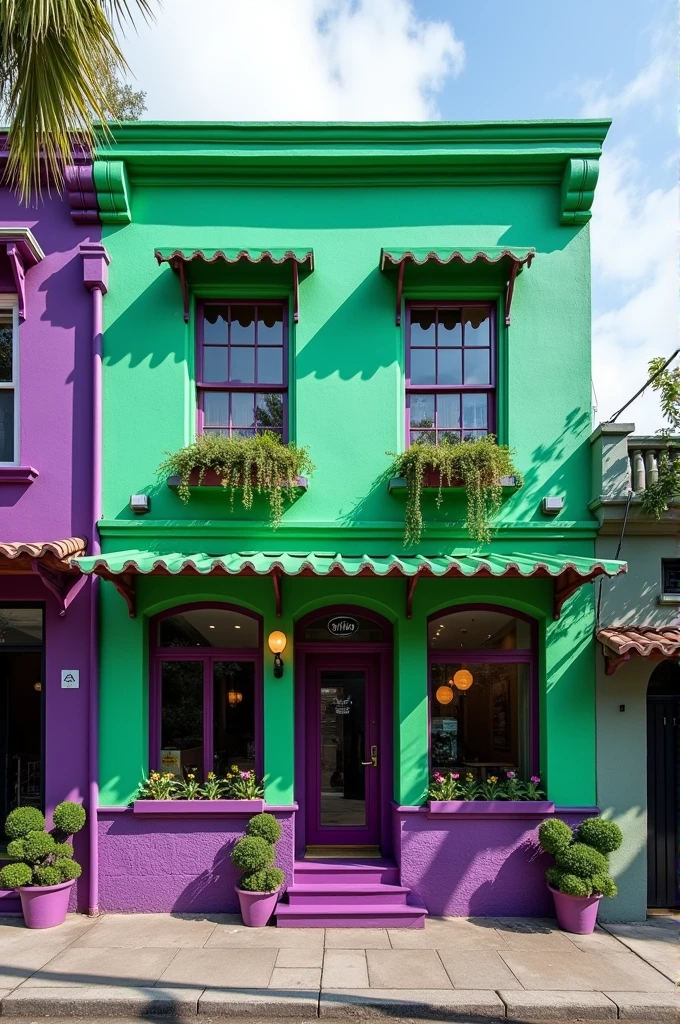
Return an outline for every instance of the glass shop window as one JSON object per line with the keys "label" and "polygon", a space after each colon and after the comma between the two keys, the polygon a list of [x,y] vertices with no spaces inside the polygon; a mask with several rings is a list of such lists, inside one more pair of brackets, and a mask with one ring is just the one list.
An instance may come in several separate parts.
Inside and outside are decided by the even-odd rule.
{"label": "glass shop window", "polygon": [[18,399],[18,322],[16,306],[0,306],[0,464],[11,464],[19,461]]}

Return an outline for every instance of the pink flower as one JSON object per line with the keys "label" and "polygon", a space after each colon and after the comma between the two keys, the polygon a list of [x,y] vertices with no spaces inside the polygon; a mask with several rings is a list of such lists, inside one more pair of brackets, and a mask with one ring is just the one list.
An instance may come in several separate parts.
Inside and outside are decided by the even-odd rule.
{"label": "pink flower", "polygon": [[459,779],[459,773],[451,773],[451,777],[454,781],[455,780]]}
{"label": "pink flower", "polygon": [[250,776],[250,772],[246,771],[247,772],[241,771],[240,774],[241,778],[245,780],[249,778]]}
{"label": "pink flower", "polygon": [[536,776],[532,776],[530,780],[532,783],[537,784],[541,781],[540,777]]}
{"label": "pink flower", "polygon": [[445,780],[442,774],[438,772],[434,772],[434,779],[437,783],[441,783]]}
{"label": "pink flower", "polygon": [[508,779],[512,779],[515,778],[516,773],[512,771],[508,771],[506,774]]}

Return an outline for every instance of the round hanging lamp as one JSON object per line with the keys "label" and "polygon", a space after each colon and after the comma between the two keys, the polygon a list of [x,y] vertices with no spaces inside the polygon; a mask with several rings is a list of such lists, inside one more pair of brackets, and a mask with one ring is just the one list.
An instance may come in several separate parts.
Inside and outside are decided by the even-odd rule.
{"label": "round hanging lamp", "polygon": [[453,684],[459,691],[466,691],[471,687],[474,681],[472,674],[467,669],[461,669],[456,672],[453,677]]}
{"label": "round hanging lamp", "polygon": [[440,705],[448,705],[453,699],[454,693],[449,685],[441,685],[436,691],[435,697]]}
{"label": "round hanging lamp", "polygon": [[231,687],[227,693],[227,697],[228,703],[230,707],[234,707],[241,703],[243,698],[242,693],[237,690]]}

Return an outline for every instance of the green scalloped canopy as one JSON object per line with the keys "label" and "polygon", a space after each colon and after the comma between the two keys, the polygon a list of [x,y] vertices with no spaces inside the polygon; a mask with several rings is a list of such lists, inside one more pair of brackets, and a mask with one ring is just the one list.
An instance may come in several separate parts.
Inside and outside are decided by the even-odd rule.
{"label": "green scalloped canopy", "polygon": [[380,266],[382,271],[389,271],[398,268],[401,263],[409,263],[418,266],[438,264],[462,263],[467,265],[477,263],[496,264],[502,262],[509,264],[516,264],[519,272],[525,265],[529,266],[536,253],[535,248],[522,248],[502,246],[489,246],[485,247],[465,247],[430,249],[424,248],[406,249],[382,249]]}
{"label": "green scalloped canopy", "polygon": [[278,265],[289,262],[297,262],[301,274],[310,273],[314,270],[314,257],[312,248],[285,249],[281,248],[266,249],[222,248],[187,248],[155,249],[154,255],[159,264],[180,261],[187,263],[198,261],[206,263],[216,263],[221,262],[232,264],[241,262],[255,264],[263,262]]}

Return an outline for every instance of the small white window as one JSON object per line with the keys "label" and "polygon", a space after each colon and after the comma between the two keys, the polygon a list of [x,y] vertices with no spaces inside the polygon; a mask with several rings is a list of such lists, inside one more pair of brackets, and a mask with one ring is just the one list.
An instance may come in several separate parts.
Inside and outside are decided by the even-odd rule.
{"label": "small white window", "polygon": [[7,302],[7,296],[0,298],[0,464],[17,464],[19,451],[18,354],[18,319],[16,301]]}

